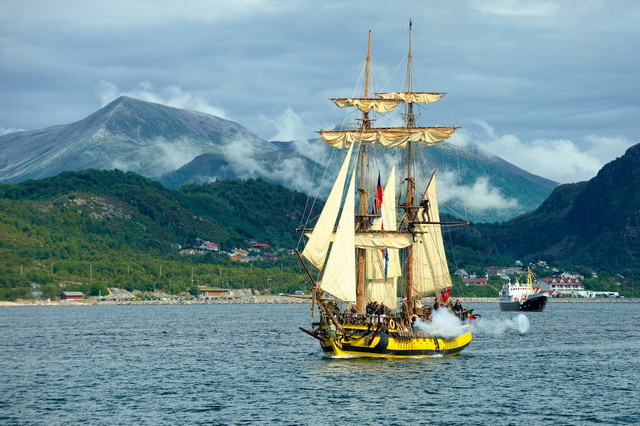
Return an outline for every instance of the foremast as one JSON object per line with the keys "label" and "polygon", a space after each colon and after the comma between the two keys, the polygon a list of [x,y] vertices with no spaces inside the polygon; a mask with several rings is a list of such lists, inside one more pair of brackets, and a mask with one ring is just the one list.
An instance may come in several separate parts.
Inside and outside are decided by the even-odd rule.
{"label": "foremast", "polygon": [[[406,207],[415,205],[415,179],[412,166],[413,162],[413,142],[409,142],[407,146],[407,166],[406,189]],[[413,245],[408,246],[407,263],[407,272],[406,279],[407,283],[406,306],[406,311],[410,314],[414,312],[414,293],[413,289],[414,285],[413,262]],[[412,22],[410,19],[409,24],[408,50],[407,59],[407,93],[413,93],[413,67],[412,44]],[[407,112],[405,116],[405,128],[415,128],[415,115],[413,109],[413,102],[407,102]],[[405,214],[409,223],[412,228],[416,218],[416,209],[410,208],[405,208]]]}

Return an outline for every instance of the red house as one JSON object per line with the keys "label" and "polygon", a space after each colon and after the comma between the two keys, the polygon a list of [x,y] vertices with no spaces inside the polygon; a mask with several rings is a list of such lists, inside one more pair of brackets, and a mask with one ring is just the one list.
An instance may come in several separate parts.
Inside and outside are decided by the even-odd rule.
{"label": "red house", "polygon": [[60,294],[60,299],[63,300],[82,300],[84,299],[84,295],[82,292],[76,291],[65,291]]}
{"label": "red house", "polygon": [[482,286],[487,285],[488,278],[462,278],[462,283],[466,285],[466,286],[471,285],[478,285]]}

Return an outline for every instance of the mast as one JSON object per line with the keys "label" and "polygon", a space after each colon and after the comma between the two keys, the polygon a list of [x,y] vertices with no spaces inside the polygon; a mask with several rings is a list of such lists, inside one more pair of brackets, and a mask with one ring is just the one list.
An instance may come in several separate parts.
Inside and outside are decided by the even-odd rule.
{"label": "mast", "polygon": [[[413,207],[415,200],[415,181],[412,169],[413,155],[412,151],[413,147],[413,142],[407,142],[407,182],[406,203],[409,226],[414,226],[416,211]],[[407,291],[406,300],[407,314],[412,316],[413,312],[413,248],[411,244],[408,248],[407,259]],[[411,38],[412,22],[410,18],[409,25],[409,40],[407,60],[407,78],[408,84],[407,91],[412,93],[413,87],[412,40]],[[409,102],[407,105],[407,113],[405,119],[405,127],[410,128],[415,126],[415,116],[413,112],[413,103]]]}
{"label": "mast", "polygon": [[[365,187],[366,179],[366,145],[361,143],[359,157],[360,174],[359,201],[359,207],[358,230],[365,230],[368,222],[367,211],[368,191]],[[359,247],[357,250],[356,301],[356,309],[359,314],[364,314],[365,310],[364,295],[365,297],[365,280],[366,250]],[[369,94],[369,84],[371,61],[370,51],[371,45],[371,30],[369,30],[368,35],[367,53],[366,60],[365,75],[364,98],[368,98]],[[368,110],[363,112],[363,114],[361,126],[363,130],[368,130],[371,128]]]}

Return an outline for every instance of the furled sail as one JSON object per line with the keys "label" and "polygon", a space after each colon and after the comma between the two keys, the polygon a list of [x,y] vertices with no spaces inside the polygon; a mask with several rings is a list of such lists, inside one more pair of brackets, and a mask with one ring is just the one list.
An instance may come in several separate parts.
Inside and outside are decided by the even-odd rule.
{"label": "furled sail", "polygon": [[376,93],[381,99],[385,99],[402,101],[406,103],[430,103],[435,102],[441,99],[446,93],[413,92],[389,92],[387,93]]}
{"label": "furled sail", "polygon": [[347,301],[356,301],[356,287],[355,236],[355,222],[354,218],[355,204],[355,174],[352,174],[350,181],[349,186],[335,235],[335,240],[331,248],[322,280],[320,286],[323,290],[331,294],[336,298]]}
{"label": "furled sail", "polygon": [[[411,245],[412,238],[409,233],[394,233],[397,229],[395,170],[395,165],[391,171],[383,192],[380,210],[381,217],[376,219],[372,226],[372,230],[380,230],[380,235],[390,234],[395,236],[394,241],[387,238],[378,239],[378,245],[373,249],[366,250],[366,267],[365,300],[366,304],[373,301],[379,302],[392,309],[397,308],[397,278],[402,275],[398,249]],[[399,245],[393,243],[402,241]]]}
{"label": "furled sail", "polygon": [[416,239],[413,245],[413,260],[414,294],[416,298],[433,295],[453,286],[449,272],[445,253],[440,223],[437,194],[435,170],[421,200],[428,200],[428,209],[424,208],[422,202],[417,214],[415,228]]}
{"label": "furled sail", "polygon": [[333,98],[331,99],[338,107],[342,108],[356,106],[361,112],[369,112],[371,109],[378,113],[382,113],[391,111],[397,107],[403,101],[392,99],[381,99],[359,98]]}
{"label": "furled sail", "polygon": [[381,128],[361,130],[343,130],[319,131],[320,136],[330,145],[340,149],[345,149],[351,146],[355,143],[369,143],[379,145],[386,148],[393,147],[399,147],[404,148],[408,142],[419,142],[425,145],[430,146],[437,144],[449,138],[455,131],[458,127],[425,127],[403,128]]}
{"label": "furled sail", "polygon": [[318,269],[322,271],[327,254],[331,238],[338,215],[343,194],[351,157],[352,149],[350,148],[344,160],[338,175],[316,225],[306,244],[302,255]]}

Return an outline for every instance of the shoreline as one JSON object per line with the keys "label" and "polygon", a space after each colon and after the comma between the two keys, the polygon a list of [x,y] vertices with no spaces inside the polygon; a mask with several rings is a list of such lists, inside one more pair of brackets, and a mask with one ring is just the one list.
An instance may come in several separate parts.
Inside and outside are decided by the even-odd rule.
{"label": "shoreline", "polygon": [[[0,301],[0,307],[45,306],[97,306],[120,305],[191,305],[214,304],[306,304],[310,303],[310,297],[266,296],[251,296],[247,297],[236,297],[232,299],[198,299],[176,300],[172,299],[142,300],[99,300],[95,299],[77,300],[55,301],[41,301],[37,300],[29,301],[24,300],[16,302],[4,301]],[[548,303],[640,303],[640,298],[550,298]],[[459,298],[451,298],[455,300],[459,299],[463,304],[470,303],[498,303],[499,297],[461,297]]]}

